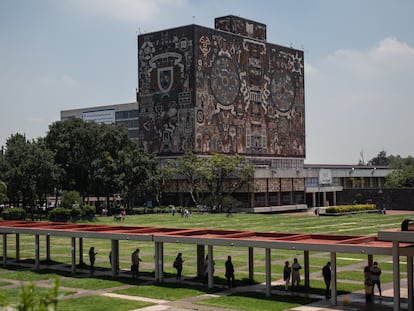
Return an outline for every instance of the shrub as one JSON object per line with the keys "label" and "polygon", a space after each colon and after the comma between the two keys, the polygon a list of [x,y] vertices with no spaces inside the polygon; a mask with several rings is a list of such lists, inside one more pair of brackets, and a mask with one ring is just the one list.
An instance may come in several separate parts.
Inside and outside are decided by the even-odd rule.
{"label": "shrub", "polygon": [[1,215],[4,220],[25,220],[26,216],[26,211],[22,208],[9,208],[5,210],[4,210]]}
{"label": "shrub", "polygon": [[66,209],[62,207],[56,207],[58,208],[54,208],[50,213],[50,220],[53,221],[64,221],[64,222],[69,220],[71,215],[71,211],[70,209]]}
{"label": "shrub", "polygon": [[62,197],[61,206],[65,208],[71,208],[75,205],[82,206],[82,201],[80,196],[78,192],[76,191],[65,191]]}
{"label": "shrub", "polygon": [[81,208],[81,215],[83,216],[87,216],[91,217],[95,216],[96,212],[96,207],[94,206],[88,205],[86,205]]}
{"label": "shrub", "polygon": [[365,211],[374,210],[376,209],[376,205],[374,204],[357,204],[353,205],[349,205],[337,206],[328,207],[324,210],[326,210],[326,213],[341,213],[354,212]]}

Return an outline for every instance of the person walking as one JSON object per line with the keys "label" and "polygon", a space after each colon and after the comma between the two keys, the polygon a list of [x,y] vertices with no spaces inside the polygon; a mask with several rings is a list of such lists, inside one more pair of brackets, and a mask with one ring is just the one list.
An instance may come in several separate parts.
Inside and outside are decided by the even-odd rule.
{"label": "person walking", "polygon": [[94,264],[96,259],[96,256],[97,252],[95,252],[95,248],[94,247],[90,247],[89,252],[90,269],[90,273],[91,275],[94,274],[95,270]]}
{"label": "person walking", "polygon": [[139,263],[142,261],[140,257],[139,256],[140,249],[138,248],[132,253],[131,258],[132,264],[131,268],[132,274],[132,278],[138,278],[139,272]]}
{"label": "person walking", "polygon": [[283,271],[283,277],[285,284],[285,290],[287,291],[288,289],[291,276],[291,275],[292,270],[289,264],[289,261],[286,261],[285,264]]}
{"label": "person walking", "polygon": [[292,289],[295,285],[296,284],[298,288],[301,280],[300,275],[300,269],[302,268],[300,264],[299,263],[297,258],[294,258],[294,260],[292,266],[291,265],[292,271]]}
{"label": "person walking", "polygon": [[227,279],[228,288],[236,286],[235,285],[234,267],[233,265],[231,256],[228,256],[228,258],[226,262],[225,263],[225,275]]}
{"label": "person walking", "polygon": [[331,262],[327,262],[327,264],[323,267],[322,272],[326,288],[326,294],[325,292],[326,299],[329,299],[331,296],[330,292],[331,280]]}
{"label": "person walking", "polygon": [[370,271],[372,286],[372,295],[374,295],[374,289],[375,285],[377,285],[379,292],[380,296],[382,296],[382,294],[380,276],[382,272],[380,268],[379,269],[378,264],[379,263],[375,262],[373,263],[373,267],[371,267]]}
{"label": "person walking", "polygon": [[173,266],[177,271],[176,278],[176,280],[180,280],[182,279],[182,275],[183,264],[184,260],[182,258],[182,254],[180,251],[176,257],[174,261]]}

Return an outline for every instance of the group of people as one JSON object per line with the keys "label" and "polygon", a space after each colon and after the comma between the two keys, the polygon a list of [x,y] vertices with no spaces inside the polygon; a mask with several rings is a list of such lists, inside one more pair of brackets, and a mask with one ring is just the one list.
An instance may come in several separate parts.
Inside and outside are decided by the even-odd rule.
{"label": "group of people", "polygon": [[[290,279],[292,282],[292,288],[297,287],[298,289],[301,279],[300,275],[300,271],[302,268],[297,259],[295,257],[291,266],[289,266],[289,261],[286,261],[284,267],[283,276],[285,284],[285,290],[289,289]],[[322,269],[322,273],[326,289],[325,292],[326,299],[330,299],[331,271],[331,263],[327,261],[327,263]]]}
{"label": "group of people", "polygon": [[[179,213],[181,216],[182,217],[187,217],[191,216],[191,212],[187,209],[186,208],[184,209],[181,207],[180,206]],[[176,209],[174,205],[170,205],[169,207],[171,208],[171,215],[174,216],[176,212]]]}
{"label": "group of people", "polygon": [[300,264],[299,263],[297,258],[294,258],[292,265],[290,267],[289,261],[286,261],[285,264],[283,272],[283,277],[285,284],[285,290],[288,290],[289,286],[290,280],[292,281],[292,287],[299,286],[301,278],[300,277],[300,271],[302,268]]}
{"label": "group of people", "polygon": [[372,301],[372,297],[374,294],[374,288],[376,284],[380,295],[381,296],[382,296],[382,292],[381,285],[380,276],[382,272],[380,268],[378,267],[378,263],[374,262],[372,267],[368,266],[367,265],[364,269],[364,276],[365,296],[366,302],[368,302]]}
{"label": "group of people", "polygon": [[[380,296],[382,296],[381,282],[380,281],[381,270],[378,266],[378,262],[374,262],[372,267],[368,266],[364,267],[364,275],[365,297],[367,302],[372,301],[372,297],[374,294],[374,287],[377,286]],[[287,260],[285,263],[283,271],[283,277],[285,284],[285,290],[288,290],[290,281],[293,289],[295,286],[298,288],[301,280],[300,271],[302,268],[297,258],[294,258],[291,266]],[[235,286],[235,272],[231,256],[228,256],[227,260],[225,263],[225,276],[227,280],[227,284],[229,288]],[[322,269],[322,273],[326,289],[325,294],[327,300],[331,297],[331,262],[328,262]],[[140,249],[138,248],[131,254],[131,266],[132,278],[138,278],[139,272],[139,265],[142,260],[139,256]],[[176,276],[176,280],[182,280],[183,260],[181,251],[176,256],[172,266],[177,270]],[[210,261],[207,254],[204,263],[204,284],[207,284],[210,270],[214,273],[215,260]],[[89,248],[90,271],[91,275],[94,273],[95,269],[94,265],[97,253],[94,247]],[[112,264],[112,255],[110,251],[109,256],[110,263]],[[210,262],[212,266],[210,269]]]}

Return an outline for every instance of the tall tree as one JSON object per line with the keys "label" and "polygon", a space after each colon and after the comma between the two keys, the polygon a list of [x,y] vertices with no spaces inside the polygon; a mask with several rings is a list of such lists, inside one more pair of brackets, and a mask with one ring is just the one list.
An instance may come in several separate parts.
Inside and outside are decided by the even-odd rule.
{"label": "tall tree", "polygon": [[125,148],[119,152],[116,164],[118,176],[118,180],[122,195],[126,200],[128,206],[134,206],[136,198],[147,190],[147,182],[150,176],[151,169],[154,165],[156,163],[154,158],[134,145],[128,148]]}
{"label": "tall tree", "polygon": [[212,157],[208,158],[207,165],[209,172],[205,180],[206,184],[209,189],[214,201],[216,202],[217,206],[221,206],[222,199],[224,194],[231,195],[235,191],[244,185],[252,182],[254,174],[254,169],[253,165],[249,164],[243,156],[237,155],[232,156],[221,154],[214,154]]}
{"label": "tall tree", "polygon": [[389,160],[387,157],[386,151],[382,150],[383,151],[380,151],[378,155],[370,160],[368,163],[369,165],[378,166],[388,166],[389,164]]}
{"label": "tall tree", "polygon": [[195,205],[199,203],[200,196],[200,192],[203,188],[203,183],[205,179],[208,175],[209,168],[205,165],[205,159],[199,157],[195,154],[190,152],[191,153],[187,153],[177,161],[176,172],[179,176],[183,178],[185,182],[192,200]]}
{"label": "tall tree", "polygon": [[85,122],[81,119],[76,118],[57,122],[49,126],[49,131],[45,139],[47,147],[55,153],[55,162],[63,168],[65,172],[64,178],[61,181],[61,188],[67,190],[76,190],[84,196],[88,190],[90,174],[90,166],[97,153],[98,138],[98,125],[92,122]]}

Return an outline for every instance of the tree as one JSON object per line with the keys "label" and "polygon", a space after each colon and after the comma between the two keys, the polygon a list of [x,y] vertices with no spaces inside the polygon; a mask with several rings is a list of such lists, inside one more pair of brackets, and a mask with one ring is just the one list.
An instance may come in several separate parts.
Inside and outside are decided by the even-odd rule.
{"label": "tree", "polygon": [[232,156],[221,154],[215,154],[208,159],[206,164],[209,169],[205,182],[217,206],[221,206],[223,194],[231,195],[238,189],[239,189],[244,185],[252,182],[254,174],[254,167],[246,161],[243,156],[237,155]]}
{"label": "tree", "polygon": [[133,145],[120,151],[116,160],[116,166],[118,177],[118,181],[121,191],[121,193],[126,200],[128,206],[132,206],[135,204],[135,200],[139,195],[147,190],[147,182],[150,177],[151,168],[156,164],[155,159],[135,145]]}
{"label": "tree", "polygon": [[65,172],[60,182],[61,189],[70,190],[75,190],[85,196],[90,182],[90,166],[98,153],[97,151],[99,128],[98,124],[91,122],[86,122],[78,118],[62,121],[58,121],[49,126],[49,131],[45,139],[47,147],[54,152],[55,157],[55,161]]}
{"label": "tree", "polygon": [[166,185],[171,179],[174,174],[174,170],[168,163],[164,165],[158,164],[153,166],[148,178],[146,185],[146,187],[155,199],[158,205],[160,204],[162,195],[164,191]]}
{"label": "tree", "polygon": [[1,204],[5,202],[3,201],[6,201],[7,197],[7,187],[6,183],[0,180],[0,202]]}
{"label": "tree", "polygon": [[91,177],[93,181],[93,191],[95,195],[104,195],[106,198],[108,208],[110,201],[110,196],[116,193],[118,189],[115,174],[116,167],[115,166],[115,162],[111,155],[109,151],[103,151],[98,158],[93,161],[91,167]]}
{"label": "tree", "polygon": [[378,155],[370,160],[368,163],[368,165],[377,166],[388,166],[389,164],[389,160],[387,157],[386,151],[382,150],[383,151],[380,151]]}
{"label": "tree", "polygon": [[195,154],[190,152],[185,154],[184,156],[177,161],[176,173],[185,180],[188,187],[189,193],[195,206],[199,201],[199,194],[202,189],[203,183],[208,175],[208,168],[205,164],[205,159],[199,157]]}

